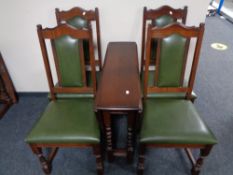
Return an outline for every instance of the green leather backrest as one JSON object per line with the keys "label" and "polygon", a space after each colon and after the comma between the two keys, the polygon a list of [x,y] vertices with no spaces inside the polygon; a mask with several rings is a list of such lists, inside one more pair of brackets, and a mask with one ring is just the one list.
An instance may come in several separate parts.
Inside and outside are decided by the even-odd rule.
{"label": "green leather backrest", "polygon": [[159,27],[163,27],[174,22],[174,18],[171,17],[173,16],[168,15],[165,15],[161,16],[157,18],[154,20],[153,20],[152,24],[155,26]]}
{"label": "green leather backrest", "polygon": [[158,87],[177,87],[181,86],[181,77],[183,68],[185,52],[185,47],[187,39],[177,34],[172,35],[162,39],[161,41],[161,45],[159,65],[159,70],[157,84]]}
{"label": "green leather backrest", "polygon": [[[152,25],[155,26],[159,27],[163,27],[174,22],[174,19],[169,15],[164,15],[162,16],[161,16],[153,20],[152,21]],[[151,46],[151,60],[155,60],[156,56],[157,41],[155,38],[153,41],[152,39]]]}
{"label": "green leather backrest", "polygon": [[61,86],[66,87],[79,87],[83,86],[82,74],[81,59],[79,45],[80,40],[72,38],[72,37],[66,35],[61,37],[54,40],[55,48],[57,56],[59,69],[60,70],[61,80]]}
{"label": "green leather backrest", "polygon": [[83,18],[79,16],[75,16],[77,17],[74,17],[66,21],[68,24],[74,27],[79,29],[83,28],[87,28],[88,27],[88,23],[87,20],[86,20]]}
{"label": "green leather backrest", "polygon": [[[79,16],[76,16],[72,18],[68,20],[67,19],[67,23],[72,26],[79,29],[83,28],[87,28],[88,26],[88,21],[85,19]],[[83,40],[84,56],[85,60],[90,60],[89,49],[89,45],[88,40]]]}

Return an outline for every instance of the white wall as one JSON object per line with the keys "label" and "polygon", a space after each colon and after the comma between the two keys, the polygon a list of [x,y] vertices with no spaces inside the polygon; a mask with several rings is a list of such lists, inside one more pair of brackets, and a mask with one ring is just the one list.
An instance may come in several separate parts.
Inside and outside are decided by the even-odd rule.
{"label": "white wall", "polygon": [[104,57],[106,49],[107,43],[111,41],[136,41],[138,45],[139,55],[140,57],[141,40],[142,10],[144,6],[151,8],[157,8],[163,5],[169,5],[175,8],[180,8],[186,5],[188,6],[188,10],[187,25],[197,25],[201,22],[204,22],[209,0],[129,0],[0,0],[0,50],[3,56],[11,76],[18,92],[29,92],[48,91],[48,87],[37,35],[36,30],[36,25],[41,24],[45,27],[52,27],[56,24],[54,12],[56,7],[65,10],[69,9],[75,6],[79,6],[88,9],[92,9],[98,6],[100,13],[101,36],[102,42],[102,52]]}

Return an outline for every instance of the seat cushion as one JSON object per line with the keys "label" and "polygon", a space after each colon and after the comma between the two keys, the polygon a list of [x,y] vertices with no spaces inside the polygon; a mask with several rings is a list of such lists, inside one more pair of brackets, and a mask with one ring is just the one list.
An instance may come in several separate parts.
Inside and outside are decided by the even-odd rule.
{"label": "seat cushion", "polygon": [[191,102],[187,100],[177,99],[158,99],[153,98],[147,99],[144,105],[144,113],[142,126],[141,130],[140,141],[141,143],[164,144],[214,144],[217,142],[216,139],[199,115],[194,106]]}
{"label": "seat cushion", "polygon": [[99,143],[100,139],[98,124],[93,109],[93,98],[80,98],[78,99],[62,99],[55,101],[50,102],[41,117],[35,125],[25,140],[28,143],[42,143],[46,144],[55,143],[71,143],[92,144]]}

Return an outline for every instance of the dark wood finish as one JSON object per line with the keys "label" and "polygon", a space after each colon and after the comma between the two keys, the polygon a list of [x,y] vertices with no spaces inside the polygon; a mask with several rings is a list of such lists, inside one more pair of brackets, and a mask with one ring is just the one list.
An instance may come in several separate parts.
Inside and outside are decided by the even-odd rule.
{"label": "dark wood finish", "polygon": [[51,152],[48,157],[48,161],[51,162],[52,162],[58,151],[58,147],[54,147],[56,148],[52,148]]}
{"label": "dark wood finish", "polygon": [[137,117],[137,112],[133,111],[129,111],[131,112],[128,112],[128,123],[127,138],[127,158],[128,162],[132,162],[133,158],[133,147],[134,143],[133,142],[135,139],[135,133],[134,135],[136,128],[136,121],[135,117]]}
{"label": "dark wood finish", "polygon": [[139,154],[138,165],[137,174],[139,175],[143,175],[144,170],[145,166],[144,168],[145,156],[145,145],[141,144],[139,150]]}
{"label": "dark wood finish", "polygon": [[[96,88],[96,80],[94,55],[92,37],[92,32],[91,27],[87,29],[76,29],[65,24],[62,24],[54,28],[48,28],[42,29],[42,26],[40,25],[37,26],[37,30],[41,48],[45,67],[49,85],[49,87],[52,99],[54,102],[56,99],[56,93],[93,93],[95,96]],[[53,48],[54,46],[53,40],[63,35],[67,35],[77,39],[85,39],[89,41],[89,45],[91,70],[92,81],[93,83],[92,87],[87,87],[86,79],[85,75],[82,76],[84,84],[84,87],[62,87],[60,83],[56,86],[54,85],[48,54],[46,45],[44,40],[50,40]],[[73,147],[84,148],[89,147],[93,148],[93,152],[96,158],[97,170],[97,175],[103,175],[103,165],[101,153],[100,144],[93,144],[73,143],[69,144],[63,143],[58,143],[54,144],[48,143],[35,143],[29,144],[34,154],[36,154],[41,164],[43,170],[46,175],[51,173],[52,162],[59,148],[69,148]],[[55,61],[55,66],[57,73],[58,78],[60,74],[58,67],[58,62],[55,50],[53,50],[53,54]],[[51,153],[47,157],[43,155],[42,148],[51,148]],[[83,53],[81,50],[81,66],[85,68]],[[80,49],[83,49],[82,44],[80,45]],[[82,68],[82,73],[84,74],[84,68]]]}
{"label": "dark wood finish", "polygon": [[91,22],[95,22],[96,26],[96,35],[97,41],[98,57],[97,62],[96,62],[99,67],[100,71],[102,68],[102,58],[101,45],[100,28],[99,16],[99,12],[98,8],[95,8],[95,10],[86,10],[79,7],[75,7],[71,9],[66,11],[60,11],[57,7],[55,10],[56,17],[58,25],[65,21],[66,21],[73,18],[74,17],[79,16],[83,18],[88,21],[91,26]]}
{"label": "dark wood finish", "polygon": [[38,158],[40,162],[42,170],[43,170],[45,174],[50,174],[51,170],[51,166],[50,162],[46,159],[44,155],[43,156],[42,148],[31,145],[30,146],[32,151]]}
{"label": "dark wood finish", "polygon": [[[107,48],[103,70],[99,85],[98,86],[98,91],[96,95],[96,100],[95,105],[96,109],[101,110],[114,110],[118,111],[118,110],[122,111],[127,110],[142,110],[140,87],[139,74],[138,65],[138,61],[137,48],[136,43],[132,42],[110,42]],[[126,93],[127,89],[129,92],[128,96]]]}
{"label": "dark wood finish", "polygon": [[54,40],[51,40],[51,46],[53,54],[55,66],[56,67],[56,71],[58,80],[58,85],[61,86],[61,76],[59,66],[57,52],[56,52]]}
{"label": "dark wood finish", "polygon": [[[57,153],[58,149],[58,147],[61,148],[65,148],[69,147],[70,149],[71,147],[78,148],[76,147],[82,148],[91,147],[96,158],[96,164],[97,174],[99,175],[103,175],[104,168],[101,153],[101,148],[99,144],[31,144],[29,145],[33,153],[37,155],[38,158],[41,165],[42,169],[45,174],[50,174],[52,169],[52,162]],[[43,154],[42,148],[53,148],[47,157]]]}
{"label": "dark wood finish", "polygon": [[82,68],[82,77],[83,83],[86,87],[87,86],[86,71],[85,66],[84,53],[83,42],[79,42],[79,45],[80,57]]}
{"label": "dark wood finish", "polygon": [[[159,58],[161,54],[160,52],[161,46],[161,39],[158,39],[158,40],[157,44],[158,43],[157,47],[156,51],[157,49],[156,54],[155,65],[160,65],[160,59]],[[160,67],[157,66],[155,70],[155,72],[154,85],[155,85],[158,80],[159,76],[159,73]],[[149,26],[150,28],[152,27],[150,26]],[[148,29],[149,31],[149,28]],[[151,49],[151,46],[150,47]],[[151,55],[150,56],[151,58]]]}
{"label": "dark wood finish", "polygon": [[[184,24],[186,23],[187,9],[188,9],[186,5],[183,9],[175,9],[169,6],[166,6],[166,5],[156,9],[147,9],[147,7],[144,7],[143,10],[143,17],[142,34],[141,52],[141,72],[143,71],[143,67],[145,64],[145,46],[146,48],[145,38],[147,34],[146,33],[146,26],[147,22],[150,22],[153,26],[152,20],[154,20],[164,15],[168,15],[172,17],[174,20],[175,21],[182,20],[180,21]],[[149,63],[153,65],[153,63],[151,62]]]}
{"label": "dark wood finish", "polygon": [[15,89],[9,74],[5,64],[2,56],[0,52],[0,102],[4,104],[3,105],[0,110],[0,119],[1,119],[10,107],[12,104],[17,103],[18,100]]}
{"label": "dark wood finish", "polygon": [[195,166],[194,164],[191,171],[192,175],[199,175],[201,168],[204,162],[204,160],[209,154],[212,148],[212,145],[206,145],[208,146],[204,146],[206,147],[200,150],[200,155],[197,160],[195,164]]}
{"label": "dark wood finish", "polygon": [[[146,101],[147,95],[148,93],[173,92],[185,92],[187,100],[193,100],[191,97],[191,93],[193,89],[198,62],[204,30],[204,24],[202,24],[198,27],[188,27],[178,23],[174,23],[163,28],[157,28],[150,25],[148,26],[146,47],[146,51],[145,70],[143,86],[144,88],[144,100]],[[151,45],[151,39],[157,39],[159,40],[175,33],[187,38],[186,49],[188,49],[190,39],[194,38],[196,39],[195,50],[191,67],[191,71],[189,79],[188,87],[157,87],[155,82],[154,87],[148,87],[148,78],[150,61]],[[204,157],[208,156],[209,153],[213,145],[197,144],[149,144],[141,143],[139,150],[138,171],[138,175],[142,175],[144,170],[144,166],[145,156],[144,156],[146,148],[155,148],[159,147],[170,148],[184,148],[187,155],[192,165],[192,169],[191,171],[192,175],[198,175],[204,160]],[[158,81],[159,67],[160,41],[157,48],[156,68],[155,81]],[[200,149],[200,156],[196,160],[192,154],[190,148]],[[186,67],[186,60],[184,60],[183,64],[183,69],[182,76],[184,76],[184,72]],[[189,53],[185,53],[186,56]]]}
{"label": "dark wood finish", "polygon": [[[135,132],[135,121],[137,117],[137,113],[142,111],[141,95],[139,74],[137,48],[136,43],[132,42],[110,42],[108,45],[101,77],[96,96],[95,105],[95,109],[97,112],[102,114],[105,129],[105,133],[107,148],[107,152],[109,161],[113,161],[113,156],[127,156],[128,161],[131,162],[133,157],[133,143]],[[112,114],[126,114],[128,119],[127,140],[127,148],[123,149],[113,149],[112,137],[111,120]]]}
{"label": "dark wood finish", "polygon": [[194,166],[196,162],[194,157],[193,156],[193,155],[190,149],[189,148],[185,148],[185,151],[189,159],[192,164],[192,166]]}
{"label": "dark wood finish", "polygon": [[[138,175],[143,175],[144,173],[145,166],[144,164],[145,160],[145,156],[146,148],[162,148],[160,147],[167,148],[184,148],[186,153],[187,154],[191,164],[192,164],[191,174],[194,175],[199,175],[201,168],[204,162],[204,160],[209,154],[213,146],[211,145],[207,145],[189,144],[140,144],[139,153],[138,163],[137,172]],[[186,147],[193,148],[200,148],[200,154],[198,158],[196,160],[194,157],[190,149],[189,149]]]}
{"label": "dark wood finish", "polygon": [[93,151],[96,158],[97,172],[98,175],[103,175],[104,167],[101,154],[101,149],[100,145],[94,145],[93,147]]}
{"label": "dark wood finish", "polygon": [[113,161],[113,150],[112,135],[112,129],[111,125],[112,123],[111,118],[111,114],[109,112],[105,111],[104,110],[102,114],[103,118],[103,120],[105,131],[104,129],[105,133],[105,137],[107,149],[108,160],[111,162]]}

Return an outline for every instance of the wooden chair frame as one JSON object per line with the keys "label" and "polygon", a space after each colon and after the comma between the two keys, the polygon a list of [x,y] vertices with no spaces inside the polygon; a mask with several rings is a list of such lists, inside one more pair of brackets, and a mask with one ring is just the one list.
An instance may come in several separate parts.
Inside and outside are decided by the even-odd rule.
{"label": "wooden chair frame", "polygon": [[[194,27],[187,27],[183,25],[178,23],[174,23],[163,28],[152,27],[150,24],[148,27],[147,35],[146,52],[146,57],[145,70],[143,88],[144,86],[144,97],[146,98],[148,93],[174,92],[178,92],[176,93],[182,92],[187,93],[187,99],[191,100],[191,94],[192,92],[195,79],[197,67],[199,59],[199,57],[201,46],[204,30],[204,24],[200,24],[200,28]],[[151,43],[151,39],[160,39],[170,35],[174,33],[176,33],[182,36],[187,37],[188,43],[191,37],[196,38],[197,38],[193,61],[192,62],[191,71],[189,80],[188,85],[187,87],[155,87],[157,86],[152,87],[148,87],[148,79],[149,69],[150,59]],[[156,64],[157,67],[155,73],[155,80],[158,76],[159,72],[159,66],[160,46],[160,42],[158,42]],[[187,57],[187,53],[185,53],[186,58],[184,58],[184,62],[183,69],[181,77],[182,81],[183,82],[186,65]]]}
{"label": "wooden chair frame", "polygon": [[79,16],[83,18],[88,21],[90,27],[91,22],[94,21],[95,21],[96,25],[96,29],[97,35],[96,34],[97,40],[98,58],[98,59],[94,61],[96,61],[96,65],[98,65],[100,70],[102,70],[102,60],[101,43],[100,31],[99,16],[99,12],[98,8],[95,8],[95,10],[86,10],[79,7],[75,7],[71,9],[66,11],[61,11],[57,8],[56,7],[55,11],[57,22],[58,25],[67,20],[71,19],[76,16]]}
{"label": "wooden chair frame", "polygon": [[[56,100],[55,93],[76,93],[91,92],[95,94],[96,90],[95,86],[96,84],[95,75],[94,54],[92,40],[92,33],[91,28],[87,29],[76,29],[71,26],[65,25],[67,24],[63,24],[51,29],[47,28],[43,29],[41,25],[37,25],[37,30],[41,48],[45,67],[49,85],[52,101]],[[54,86],[51,72],[49,60],[47,51],[46,46],[45,39],[54,39],[64,35],[68,35],[74,38],[81,39],[85,39],[89,40],[89,47],[91,59],[92,76],[94,84],[92,88],[82,87],[84,88],[68,87],[60,87]],[[74,147],[84,148],[89,147],[93,148],[93,151],[96,158],[97,167],[97,171],[98,175],[103,175],[103,165],[101,153],[101,148],[100,144],[66,144],[62,143],[58,144],[32,143],[34,144],[29,144],[33,153],[36,154],[41,164],[43,170],[45,174],[50,174],[52,166],[52,162],[59,148]],[[50,153],[46,158],[44,154],[43,156],[42,148],[52,148]],[[57,63],[55,68],[58,68]],[[56,57],[54,57],[55,61],[56,62]]]}
{"label": "wooden chair frame", "polygon": [[[50,87],[51,96],[52,100],[55,100],[55,94],[58,93],[93,93],[93,91],[95,96],[96,90],[96,74],[94,56],[94,51],[92,37],[92,31],[90,26],[89,29],[76,29],[71,26],[65,25],[67,24],[62,24],[57,27],[52,29],[48,29],[48,28],[42,30],[42,28],[39,24],[38,29],[38,34],[39,38],[45,66],[48,79],[49,89]],[[93,83],[92,87],[87,86],[85,74],[83,73],[83,77],[84,87],[67,87],[55,86],[53,80],[50,65],[47,51],[45,41],[44,39],[53,39],[66,34],[74,38],[82,39],[86,39],[88,40],[90,44],[89,44],[91,67],[91,76]],[[58,65],[58,61],[56,55],[54,54],[54,60],[57,72],[58,81],[60,81],[60,74]],[[84,63],[83,52],[81,48],[81,60],[82,64]],[[53,42],[51,42],[52,46],[53,52],[54,53],[54,47]],[[83,72],[85,72],[85,69],[83,65],[82,73]]]}
{"label": "wooden chair frame", "polygon": [[143,71],[143,67],[145,64],[145,58],[144,60],[145,53],[145,49],[146,45],[145,41],[146,31],[146,25],[148,21],[151,21],[159,17],[164,15],[168,15],[170,16],[176,21],[180,19],[184,25],[186,22],[187,11],[188,7],[186,6],[182,9],[175,9],[169,6],[163,6],[157,9],[147,9],[147,7],[144,7],[143,12],[143,19],[142,32],[142,36],[141,53],[141,72]]}
{"label": "wooden chair frame", "polygon": [[[191,93],[193,88],[199,57],[204,30],[204,24],[202,24],[198,27],[187,27],[181,24],[175,23],[162,28],[158,28],[154,27],[154,28],[149,24],[147,33],[146,52],[146,58],[144,80],[144,100],[146,100],[148,93],[155,92],[184,92],[188,95],[186,96],[187,100],[191,100]],[[188,40],[191,38],[197,38],[195,50],[192,65],[188,87],[183,88],[181,87],[173,88],[147,87],[148,82],[148,78],[151,48],[151,39],[161,39],[170,35],[176,33],[188,38]],[[205,157],[207,157],[210,152],[213,145],[197,144],[149,144],[141,143],[139,147],[138,175],[142,175],[144,170],[145,150],[146,148],[151,147],[155,148],[159,147],[170,148],[184,148],[192,165],[192,169],[191,171],[192,175],[198,175],[202,166]],[[200,148],[200,155],[196,161],[190,149],[191,148]],[[157,66],[156,71],[156,75],[158,75],[159,67],[160,41],[158,45],[156,65]],[[184,68],[185,70],[185,65]]]}
{"label": "wooden chair frame", "polygon": [[0,110],[0,119],[1,119],[10,107],[12,104],[17,103],[18,99],[15,89],[9,74],[5,64],[2,56],[0,52],[0,72],[2,84],[1,90],[2,92],[0,94],[0,102],[4,104]]}

